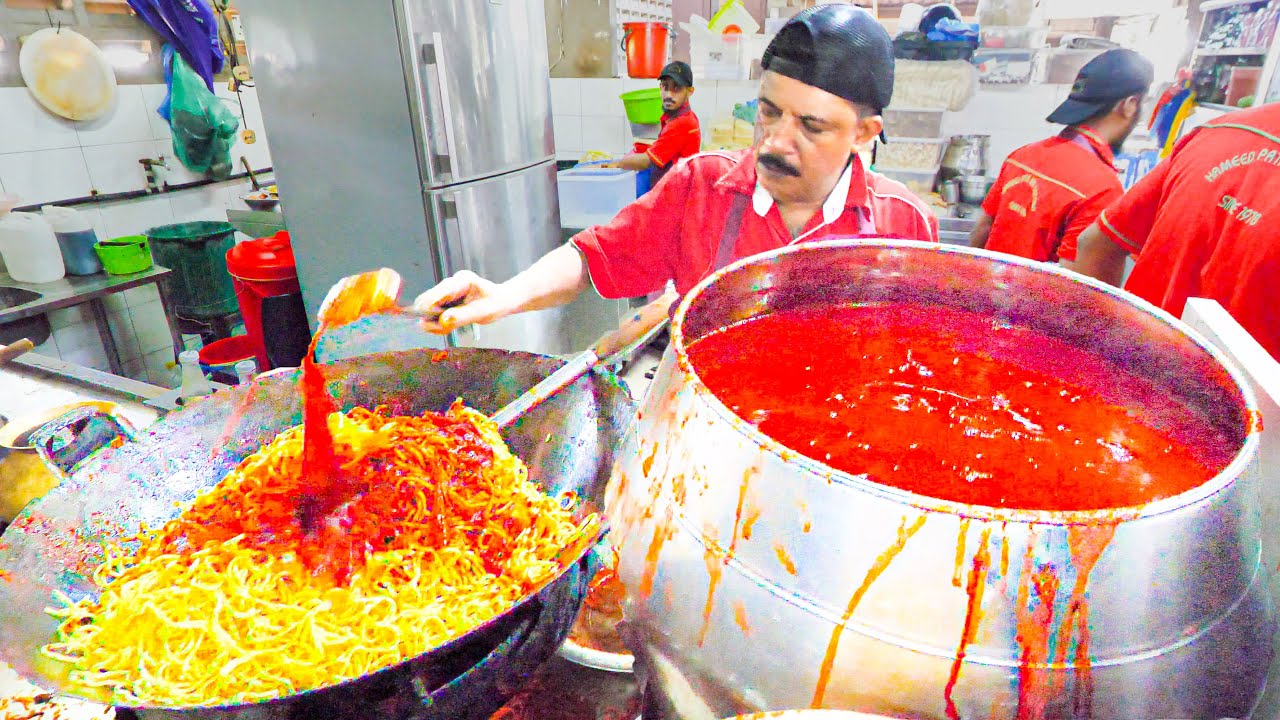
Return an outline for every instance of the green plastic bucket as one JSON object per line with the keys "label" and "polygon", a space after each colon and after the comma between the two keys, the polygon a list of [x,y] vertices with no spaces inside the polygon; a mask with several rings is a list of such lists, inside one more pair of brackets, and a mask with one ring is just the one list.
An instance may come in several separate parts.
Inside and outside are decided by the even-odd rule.
{"label": "green plastic bucket", "polygon": [[226,265],[225,254],[235,243],[233,226],[226,222],[199,221],[155,227],[147,231],[146,236],[151,242],[156,263],[173,270],[166,283],[175,313],[180,317],[195,318],[223,317],[236,313],[238,308],[233,282]]}
{"label": "green plastic bucket", "polygon": [[626,92],[619,96],[623,102],[628,121],[632,123],[648,125],[659,124],[663,111],[661,93],[660,88],[647,88]]}
{"label": "green plastic bucket", "polygon": [[152,267],[153,261],[147,238],[141,235],[132,235],[96,242],[93,247],[106,272],[113,275],[126,275],[141,272]]}

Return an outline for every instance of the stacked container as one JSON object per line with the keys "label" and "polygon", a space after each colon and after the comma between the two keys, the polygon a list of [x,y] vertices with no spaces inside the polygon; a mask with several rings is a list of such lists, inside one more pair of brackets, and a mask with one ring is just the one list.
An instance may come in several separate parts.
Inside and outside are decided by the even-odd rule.
{"label": "stacked container", "polygon": [[8,273],[14,281],[22,283],[46,283],[62,279],[65,274],[62,254],[54,231],[40,214],[14,212],[0,217],[0,253]]}
{"label": "stacked container", "polygon": [[66,273],[74,275],[90,275],[103,271],[103,266],[93,247],[97,241],[96,233],[85,215],[73,209],[46,205],[41,208],[42,214],[55,233],[65,267]]}

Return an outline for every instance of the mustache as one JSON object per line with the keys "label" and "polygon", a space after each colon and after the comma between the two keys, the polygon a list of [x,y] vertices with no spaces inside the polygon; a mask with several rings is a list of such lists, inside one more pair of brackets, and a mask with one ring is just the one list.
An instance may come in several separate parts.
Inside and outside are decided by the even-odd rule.
{"label": "mustache", "polygon": [[772,154],[760,154],[757,158],[757,163],[776,173],[793,177],[798,177],[802,174],[799,169],[789,164],[779,156]]}

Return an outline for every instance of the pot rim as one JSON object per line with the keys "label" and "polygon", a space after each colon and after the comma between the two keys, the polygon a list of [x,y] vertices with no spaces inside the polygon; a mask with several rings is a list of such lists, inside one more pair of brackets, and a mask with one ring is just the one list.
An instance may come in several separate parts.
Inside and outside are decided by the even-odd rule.
{"label": "pot rim", "polygon": [[1143,505],[1087,510],[1056,511],[969,504],[926,496],[876,482],[839,470],[778,442],[738,416],[720,400],[700,378],[689,359],[683,333],[684,320],[695,300],[715,283],[743,268],[767,262],[785,255],[802,252],[820,252],[836,248],[859,248],[896,249],[973,256],[1060,278],[1133,305],[1185,337],[1219,364],[1227,373],[1243,401],[1245,417],[1259,417],[1257,398],[1240,370],[1228,356],[1186,323],[1143,299],[1095,279],[1059,267],[1006,254],[932,242],[881,237],[860,239],[844,237],[794,244],[741,259],[709,275],[681,298],[672,323],[672,344],[679,370],[686,375],[709,408],[764,451],[829,481],[923,510],[985,520],[1052,525],[1094,525],[1132,521],[1172,513],[1203,502],[1232,486],[1254,460],[1259,446],[1260,423],[1249,423],[1242,444],[1229,463],[1209,480],[1184,492]]}

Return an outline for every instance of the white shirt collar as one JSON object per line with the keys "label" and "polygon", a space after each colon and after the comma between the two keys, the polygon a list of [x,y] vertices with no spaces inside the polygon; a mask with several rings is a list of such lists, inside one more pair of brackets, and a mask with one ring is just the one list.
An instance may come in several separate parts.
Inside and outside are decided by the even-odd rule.
{"label": "white shirt collar", "polygon": [[[852,177],[852,159],[838,181],[823,204],[822,209],[824,224],[832,223],[841,216],[845,208],[850,188]],[[774,205],[774,200],[758,179],[752,198],[752,207],[757,216],[764,217]]]}

